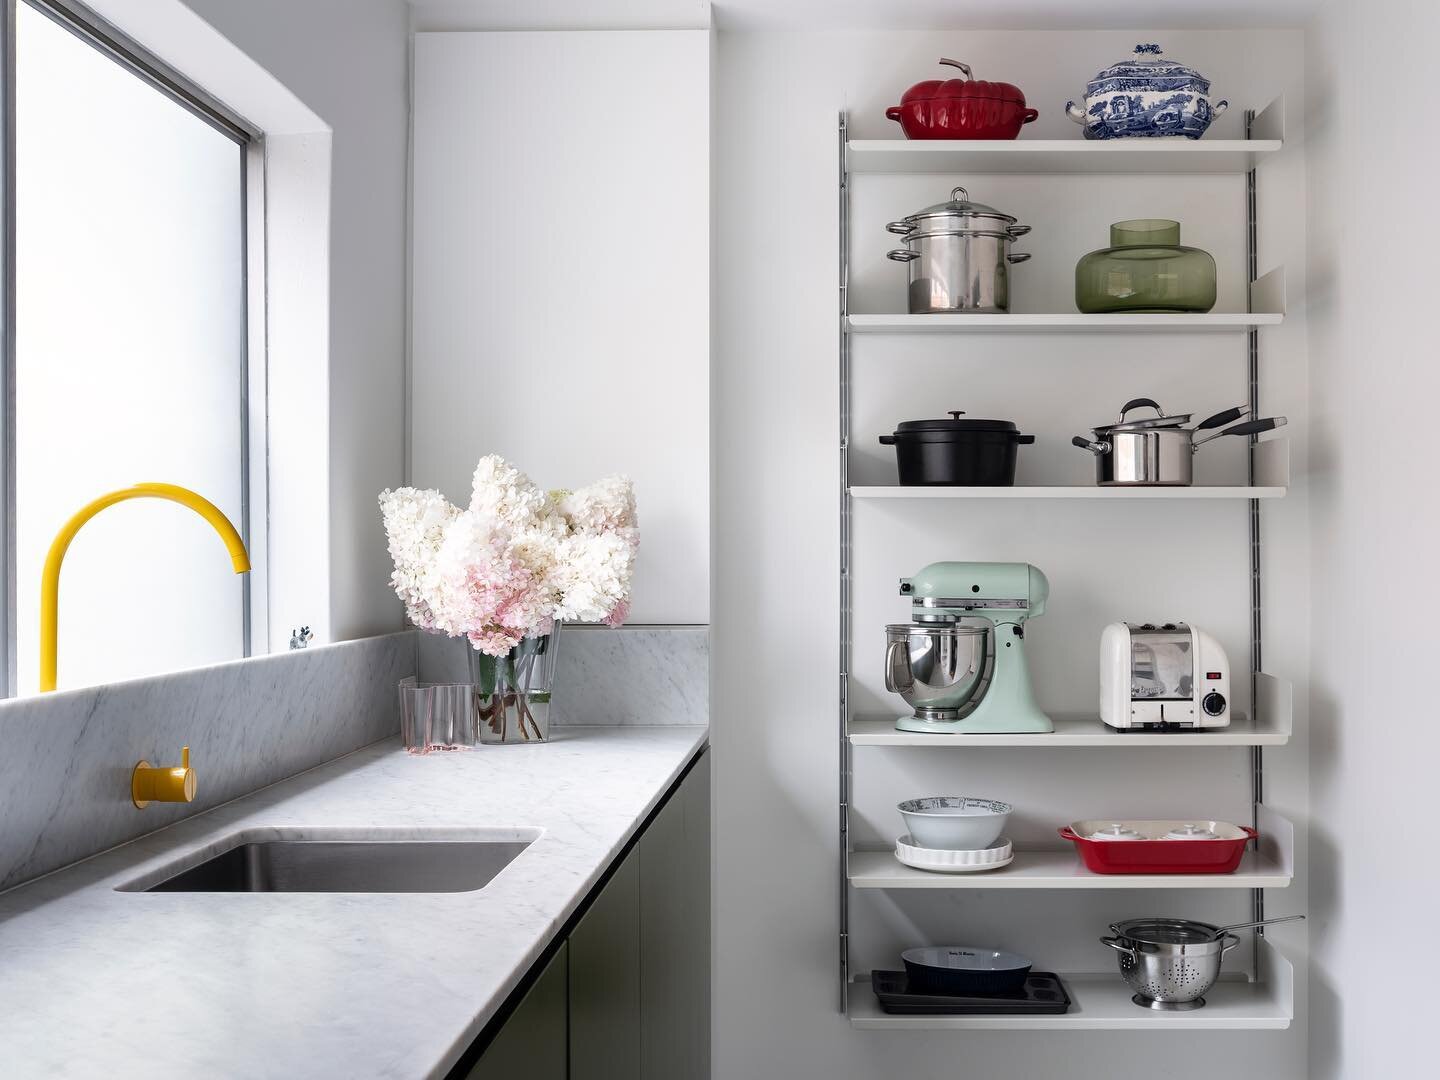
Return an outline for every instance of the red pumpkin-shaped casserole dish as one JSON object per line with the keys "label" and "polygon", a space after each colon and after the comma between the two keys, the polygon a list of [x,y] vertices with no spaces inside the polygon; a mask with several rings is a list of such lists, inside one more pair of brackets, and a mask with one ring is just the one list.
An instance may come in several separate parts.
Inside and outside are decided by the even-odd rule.
{"label": "red pumpkin-shaped casserole dish", "polygon": [[1037,119],[1039,111],[1026,107],[1024,93],[1014,84],[974,80],[969,65],[949,59],[941,59],[939,63],[960,69],[964,77],[959,79],[931,80],[917,83],[903,94],[900,105],[887,109],[886,117],[899,123],[908,139],[982,139],[1001,140],[1016,139],[1023,124]]}

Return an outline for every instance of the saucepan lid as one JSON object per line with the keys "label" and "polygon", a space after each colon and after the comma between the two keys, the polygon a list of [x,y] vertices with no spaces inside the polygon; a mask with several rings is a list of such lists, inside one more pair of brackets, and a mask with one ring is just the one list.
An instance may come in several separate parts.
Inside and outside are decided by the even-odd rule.
{"label": "saucepan lid", "polygon": [[[1122,407],[1118,421],[1113,424],[1101,426],[1094,429],[1097,434],[1102,435],[1112,432],[1120,432],[1182,427],[1191,419],[1192,414],[1165,414],[1163,408],[1152,398],[1137,398],[1129,401]],[[1128,415],[1132,410],[1149,407],[1155,411],[1155,415],[1131,420]]]}

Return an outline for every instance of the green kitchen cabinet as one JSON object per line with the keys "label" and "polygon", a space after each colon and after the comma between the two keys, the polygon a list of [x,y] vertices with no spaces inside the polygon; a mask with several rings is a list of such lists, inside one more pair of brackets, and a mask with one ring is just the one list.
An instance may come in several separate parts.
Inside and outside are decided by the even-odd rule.
{"label": "green kitchen cabinet", "polygon": [[638,846],[630,851],[572,931],[569,940],[569,1035],[571,1080],[635,1080],[641,1075],[640,852]]}
{"label": "green kitchen cabinet", "polygon": [[599,888],[590,895],[559,951],[495,1034],[470,1072],[457,1067],[450,1079],[479,1080],[708,1080],[710,1052],[710,758],[704,751]]}
{"label": "green kitchen cabinet", "polygon": [[708,751],[698,761],[640,839],[641,1049],[640,1080],[706,1080],[710,1074],[710,759]]}
{"label": "green kitchen cabinet", "polygon": [[568,1080],[567,1039],[567,994],[568,942],[562,945],[468,1074],[467,1080],[560,1080]]}

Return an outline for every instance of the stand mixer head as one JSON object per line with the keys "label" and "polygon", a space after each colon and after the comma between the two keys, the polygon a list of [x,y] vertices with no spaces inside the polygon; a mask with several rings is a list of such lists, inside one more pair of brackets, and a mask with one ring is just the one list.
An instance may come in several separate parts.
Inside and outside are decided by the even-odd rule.
{"label": "stand mixer head", "polygon": [[1034,700],[1025,652],[1023,626],[1027,619],[1044,613],[1049,583],[1040,569],[1025,563],[937,562],[900,581],[900,594],[911,598],[912,622],[887,626],[886,688],[901,695],[916,711],[896,722],[900,730],[936,733],[1044,733],[1053,731],[1053,725]]}

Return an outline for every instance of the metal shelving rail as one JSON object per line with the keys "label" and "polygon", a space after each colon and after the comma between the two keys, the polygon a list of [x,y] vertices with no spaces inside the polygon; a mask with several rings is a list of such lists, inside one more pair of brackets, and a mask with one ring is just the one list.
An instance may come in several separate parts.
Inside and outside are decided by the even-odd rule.
{"label": "metal shelving rail", "polygon": [[[1157,141],[1141,147],[1070,140],[986,144],[906,143],[900,140],[849,141],[847,115],[838,114],[839,583],[838,687],[839,853],[837,867],[839,1008],[859,1027],[947,1028],[1084,1027],[1286,1028],[1293,1009],[1292,966],[1256,928],[1255,966],[1248,979],[1254,988],[1235,1005],[1191,1013],[1148,1014],[1115,1003],[1113,987],[1089,974],[1067,977],[1084,990],[1069,1017],[887,1017],[868,999],[850,1003],[850,891],[852,887],[899,887],[881,873],[874,881],[852,882],[850,808],[853,789],[853,744],[908,745],[905,741],[851,736],[866,731],[864,720],[851,721],[849,676],[852,655],[852,499],[904,496],[887,488],[852,489],[849,480],[852,333],[971,332],[982,327],[962,317],[948,327],[939,318],[909,315],[851,316],[849,311],[850,186],[853,173],[979,172],[1245,174],[1247,312],[1185,318],[1171,316],[1164,327],[1174,332],[1245,332],[1247,349],[1247,399],[1252,415],[1259,415],[1259,328],[1283,321],[1284,277],[1281,269],[1258,275],[1257,163],[1283,147],[1283,98],[1259,112],[1245,111],[1245,141]],[[1209,491],[1209,496],[1248,499],[1251,705],[1273,693],[1263,675],[1262,498],[1282,496],[1288,483],[1288,458],[1276,473],[1274,445],[1250,436],[1246,485]],[[1137,327],[1101,318],[1065,314],[989,318],[1011,332],[1126,332]],[[1279,819],[1264,806],[1264,744],[1288,741],[1289,718],[1284,721],[1284,737],[1249,740],[1252,820],[1273,827]],[[1038,887],[1103,887],[1081,875],[1048,874]],[[1080,493],[1049,487],[1008,497],[1069,497]],[[1251,904],[1256,919],[1264,917],[1264,886],[1251,888]],[[1271,886],[1289,882],[1288,864],[1283,873],[1249,874]],[[1077,740],[1074,745],[1101,745],[1098,739]],[[1092,1003],[1098,994],[1105,1002],[1097,1014]],[[1171,887],[1162,876],[1151,887]],[[954,497],[986,497],[962,491]]]}

